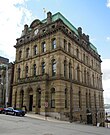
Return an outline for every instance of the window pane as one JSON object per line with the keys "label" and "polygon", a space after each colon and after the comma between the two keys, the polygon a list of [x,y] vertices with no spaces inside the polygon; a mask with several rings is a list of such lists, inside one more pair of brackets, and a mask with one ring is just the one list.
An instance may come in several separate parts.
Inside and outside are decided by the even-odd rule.
{"label": "window pane", "polygon": [[33,75],[36,75],[36,64],[34,64],[33,67]]}
{"label": "window pane", "polygon": [[55,60],[53,60],[52,65],[52,76],[55,76],[56,74],[56,64]]}
{"label": "window pane", "polygon": [[44,41],[42,44],[42,52],[46,52],[46,43]]}
{"label": "window pane", "polygon": [[38,54],[37,53],[37,46],[35,44],[34,49],[34,55]]}
{"label": "window pane", "polygon": [[45,72],[45,62],[43,62],[42,65],[42,74],[46,73]]}
{"label": "window pane", "polygon": [[52,40],[52,49],[55,49],[56,47],[56,39]]}

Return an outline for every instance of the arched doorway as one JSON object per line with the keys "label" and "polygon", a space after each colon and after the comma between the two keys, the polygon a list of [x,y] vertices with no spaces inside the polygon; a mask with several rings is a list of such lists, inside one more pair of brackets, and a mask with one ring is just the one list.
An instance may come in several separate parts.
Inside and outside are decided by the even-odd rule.
{"label": "arched doorway", "polygon": [[17,103],[17,92],[16,90],[15,95],[14,107],[16,107]]}
{"label": "arched doorway", "polygon": [[24,91],[22,89],[20,92],[20,100],[21,98],[20,103],[20,108],[24,107],[23,106],[24,96]]}
{"label": "arched doorway", "polygon": [[92,116],[91,112],[87,109],[86,113],[87,111],[87,124],[92,124]]}
{"label": "arched doorway", "polygon": [[29,111],[32,111],[33,105],[33,89],[31,87],[29,90]]}

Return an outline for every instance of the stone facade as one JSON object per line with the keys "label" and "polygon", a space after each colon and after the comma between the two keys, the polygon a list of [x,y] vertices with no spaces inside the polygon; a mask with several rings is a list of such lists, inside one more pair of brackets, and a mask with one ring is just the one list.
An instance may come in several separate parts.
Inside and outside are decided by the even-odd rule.
{"label": "stone facade", "polygon": [[18,107],[26,106],[28,111],[31,111],[38,114],[51,116],[59,119],[77,121],[95,125],[97,123],[104,123],[104,112],[103,91],[102,84],[101,61],[100,56],[97,51],[94,45],[89,42],[89,36],[82,33],[82,28],[76,29],[64,16],[59,13],[52,15],[50,11],[47,14],[47,18],[41,21],[37,19],[31,23],[30,27],[26,24],[23,31],[21,37],[17,41],[15,46],[16,50],[16,59],[14,67],[13,93],[12,96],[12,105]]}
{"label": "stone facade", "polygon": [[[4,106],[9,105],[7,106],[11,106],[12,98],[11,99],[12,95],[12,85],[11,85],[13,81],[13,64],[11,63],[9,63],[9,59],[5,58],[0,56],[0,105]],[[7,102],[6,100],[7,97]]]}

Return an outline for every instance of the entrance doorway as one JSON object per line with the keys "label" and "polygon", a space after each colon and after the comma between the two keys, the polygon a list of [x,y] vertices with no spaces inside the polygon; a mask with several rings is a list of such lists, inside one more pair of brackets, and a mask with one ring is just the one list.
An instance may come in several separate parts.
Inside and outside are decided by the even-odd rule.
{"label": "entrance doorway", "polygon": [[29,111],[32,111],[33,101],[33,95],[29,95]]}
{"label": "entrance doorway", "polygon": [[87,114],[87,124],[92,124],[92,115],[91,114]]}

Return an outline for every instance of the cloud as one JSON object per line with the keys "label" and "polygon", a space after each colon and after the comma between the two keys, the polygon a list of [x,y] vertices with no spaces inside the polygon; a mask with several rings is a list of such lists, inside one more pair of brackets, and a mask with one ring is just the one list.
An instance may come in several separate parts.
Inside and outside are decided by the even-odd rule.
{"label": "cloud", "polygon": [[107,3],[106,5],[109,9],[110,7],[110,0],[107,0]]}
{"label": "cloud", "polygon": [[109,41],[110,41],[110,37],[107,37],[106,40]]}
{"label": "cloud", "polygon": [[29,0],[3,0],[0,4],[0,19],[1,17],[0,22],[0,56],[6,57],[10,59],[12,61],[16,60],[15,59],[15,50],[13,46],[16,44],[16,40],[19,36],[20,37],[22,30],[24,26],[24,24],[29,23],[30,23],[31,20],[32,22],[32,15],[31,11],[27,9],[26,4],[26,2]]}
{"label": "cloud", "polygon": [[103,59],[102,62],[103,60],[102,65],[102,70],[103,76],[102,77],[103,83],[104,95],[104,99],[105,103],[109,103],[110,105],[110,59]]}

